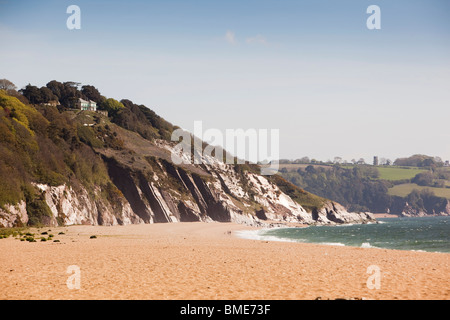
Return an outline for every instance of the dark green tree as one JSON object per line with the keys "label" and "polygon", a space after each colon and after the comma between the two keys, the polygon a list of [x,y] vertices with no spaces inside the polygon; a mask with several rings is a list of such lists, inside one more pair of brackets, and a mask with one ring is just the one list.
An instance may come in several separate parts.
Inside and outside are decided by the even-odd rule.
{"label": "dark green tree", "polygon": [[28,100],[31,104],[39,104],[43,102],[43,101],[40,89],[37,87],[30,84],[28,84],[25,88],[20,90],[20,91]]}
{"label": "dark green tree", "polygon": [[98,104],[106,100],[106,98],[99,93],[98,89],[91,85],[83,85],[82,88],[81,92],[84,96],[86,99],[94,101]]}
{"label": "dark green tree", "polygon": [[58,97],[55,95],[53,93],[49,88],[45,87],[42,87],[38,90],[40,90],[41,99],[43,103],[46,103],[51,101],[58,100]]}

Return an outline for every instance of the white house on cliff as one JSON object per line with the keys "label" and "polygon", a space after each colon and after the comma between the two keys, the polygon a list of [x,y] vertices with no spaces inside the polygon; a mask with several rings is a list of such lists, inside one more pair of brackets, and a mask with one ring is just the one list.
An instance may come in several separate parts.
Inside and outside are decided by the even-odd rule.
{"label": "white house on cliff", "polygon": [[83,99],[79,98],[78,102],[77,103],[77,108],[81,110],[88,111],[97,111],[97,103],[91,100],[87,101]]}

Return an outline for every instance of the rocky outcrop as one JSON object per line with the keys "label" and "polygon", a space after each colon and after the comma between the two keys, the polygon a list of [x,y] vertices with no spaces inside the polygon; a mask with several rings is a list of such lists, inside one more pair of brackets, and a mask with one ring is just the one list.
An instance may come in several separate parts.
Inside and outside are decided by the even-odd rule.
{"label": "rocky outcrop", "polygon": [[347,212],[343,206],[333,201],[329,201],[319,210],[313,210],[312,216],[316,223],[321,224],[331,224],[360,223],[365,223],[370,222],[375,220],[374,216],[369,212],[357,213],[353,213]]}
{"label": "rocky outcrop", "polygon": [[436,216],[450,216],[450,200],[433,196],[433,199],[429,199],[429,201],[422,201],[420,205],[409,203],[406,198],[398,197],[393,197],[393,202],[390,209],[390,213],[405,217],[413,217]]}
{"label": "rocky outcrop", "polygon": [[18,205],[6,205],[4,209],[0,208],[0,227],[10,228],[13,227],[26,225],[28,222],[28,218],[25,201],[21,201]]}

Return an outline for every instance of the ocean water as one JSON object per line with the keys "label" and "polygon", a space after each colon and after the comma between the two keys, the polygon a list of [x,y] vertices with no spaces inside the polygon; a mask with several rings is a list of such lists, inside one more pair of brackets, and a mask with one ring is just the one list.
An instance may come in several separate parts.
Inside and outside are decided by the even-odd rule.
{"label": "ocean water", "polygon": [[419,218],[396,218],[376,219],[380,223],[364,224],[353,224],[333,226],[311,226],[304,228],[279,228],[245,231],[240,232],[240,237],[260,240],[302,242],[344,246],[348,246],[372,248],[380,248],[450,253],[450,217],[421,217]]}

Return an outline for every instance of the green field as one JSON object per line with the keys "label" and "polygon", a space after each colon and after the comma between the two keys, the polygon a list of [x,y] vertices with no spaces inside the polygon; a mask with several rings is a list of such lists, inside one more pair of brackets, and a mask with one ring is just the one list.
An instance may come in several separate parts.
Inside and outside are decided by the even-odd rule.
{"label": "green field", "polygon": [[[428,170],[415,167],[408,167],[386,166],[377,166],[372,168],[377,168],[380,174],[379,179],[391,181],[410,179],[414,178],[417,174]],[[343,165],[344,168],[351,169],[356,165]],[[368,166],[371,167],[373,166]]]}
{"label": "green field", "polygon": [[377,167],[378,170],[380,174],[379,179],[387,180],[392,181],[408,179],[412,179],[413,178],[418,174],[428,170],[417,168],[410,167],[412,168],[397,167],[391,166],[393,167],[388,167],[382,166],[384,167]]}
{"label": "green field", "polygon": [[[428,170],[415,167],[407,167],[385,166],[376,166],[380,174],[379,179],[391,181],[410,179],[414,178],[417,174]],[[327,169],[333,168],[333,165],[321,164],[280,164],[278,169],[286,168],[288,172],[295,171],[299,169],[303,169],[304,170],[307,166],[311,165],[315,167],[321,167]],[[352,169],[355,165],[350,164],[346,164],[341,167],[348,169]]]}
{"label": "green field", "polygon": [[388,194],[394,196],[406,197],[408,195],[415,189],[419,190],[428,189],[432,191],[433,191],[436,196],[443,197],[449,199],[450,199],[450,188],[437,188],[424,186],[420,186],[416,184],[410,183],[406,184],[403,184],[397,185],[393,187],[388,190]]}
{"label": "green field", "polygon": [[321,167],[327,169],[331,169],[332,167],[332,165],[312,164],[279,164],[279,169],[285,168],[289,171],[298,171],[296,170],[300,169],[304,170],[307,167],[311,165],[317,168],[317,167]]}

